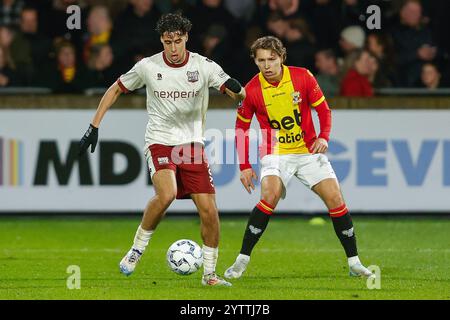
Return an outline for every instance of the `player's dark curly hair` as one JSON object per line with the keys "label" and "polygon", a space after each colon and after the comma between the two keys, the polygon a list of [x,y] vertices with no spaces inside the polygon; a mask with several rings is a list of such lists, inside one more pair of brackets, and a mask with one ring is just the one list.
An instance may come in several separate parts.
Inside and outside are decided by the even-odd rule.
{"label": "player's dark curly hair", "polygon": [[189,19],[185,18],[181,14],[177,13],[169,13],[162,16],[157,23],[156,30],[161,36],[166,32],[179,32],[184,35],[191,30],[192,24]]}

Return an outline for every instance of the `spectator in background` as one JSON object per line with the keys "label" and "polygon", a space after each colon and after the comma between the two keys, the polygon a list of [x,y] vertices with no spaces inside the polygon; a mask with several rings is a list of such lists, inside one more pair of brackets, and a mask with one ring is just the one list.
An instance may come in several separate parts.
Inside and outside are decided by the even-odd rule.
{"label": "spectator in background", "polygon": [[315,54],[315,65],[319,73],[316,75],[316,79],[320,86],[323,92],[326,97],[333,97],[339,95],[339,68],[336,57],[332,49],[327,49],[319,51]]}
{"label": "spectator in background", "polygon": [[82,93],[88,84],[88,80],[85,69],[82,64],[77,65],[76,51],[74,46],[71,42],[63,41],[58,43],[56,49],[56,63],[50,66],[41,76],[40,84],[45,87],[51,88],[54,93]]}
{"label": "spectator in background", "polygon": [[436,57],[437,53],[437,48],[434,44],[431,32],[429,28],[423,24],[422,17],[422,7],[419,1],[415,0],[407,0],[400,9],[400,22],[392,31],[394,41],[398,58],[398,73],[399,77],[398,82],[399,86],[411,87],[420,80],[421,68],[424,63],[433,61]]}
{"label": "spectator in background", "polygon": [[[4,49],[8,52],[9,52],[10,48],[14,38],[14,35],[10,27],[6,26],[1,26],[0,24],[0,47]],[[11,62],[14,63],[14,61]]]}
{"label": "spectator in background", "polygon": [[380,16],[382,28],[384,28],[389,25],[390,20],[393,14],[392,8],[396,6],[396,2],[397,3],[405,0],[343,0],[339,1],[332,1],[340,4],[340,8],[334,12],[338,15],[337,20],[340,20],[341,28],[343,28],[352,25],[358,25],[366,29],[366,20],[368,16],[366,11],[369,6],[374,5],[380,8],[381,18]]}
{"label": "spectator in background", "polygon": [[[14,66],[14,85],[33,85],[33,75],[41,76],[55,56],[53,41],[69,39],[76,49],[76,60],[91,65],[96,59],[90,59],[89,54],[95,50],[97,60],[100,55],[108,60],[108,48],[97,54],[97,45],[108,44],[113,48],[114,67],[124,72],[135,62],[160,50],[159,37],[153,31],[161,9],[167,11],[181,10],[195,22],[189,41],[193,42],[191,48],[223,64],[224,69],[241,76],[240,80],[249,80],[257,71],[252,61],[249,63],[247,40],[257,34],[271,33],[284,41],[290,53],[287,58],[289,63],[313,69],[334,60],[322,51],[314,57],[314,49],[335,49],[340,66],[340,56],[345,57],[355,50],[365,47],[377,60],[370,59],[372,74],[367,76],[373,88],[396,86],[422,86],[423,65],[439,63],[441,76],[439,87],[449,83],[447,78],[450,73],[448,26],[450,19],[445,20],[446,9],[450,7],[450,1],[440,0],[421,1],[417,0],[261,0],[121,0],[114,1],[97,0],[0,0],[0,43]],[[365,20],[359,19],[369,4],[380,5],[382,15],[382,30],[365,35]],[[74,4],[82,6],[82,30],[70,30],[66,29],[67,7]],[[319,69],[318,77],[326,91],[327,85],[322,78],[333,78],[331,85],[336,86],[334,75],[329,75]],[[101,78],[113,71],[102,71],[97,76]],[[83,9],[86,4],[95,6],[88,11]],[[260,24],[252,24],[251,14]],[[396,20],[389,18],[395,13]],[[308,24],[313,32],[308,32]],[[340,26],[349,26],[342,30]]]}
{"label": "spectator in background", "polygon": [[346,56],[354,50],[363,48],[365,40],[365,31],[359,26],[355,25],[353,26],[349,26],[342,30],[340,36],[339,45],[341,49],[344,56]]}
{"label": "spectator in background", "polygon": [[435,64],[431,63],[426,63],[422,65],[421,76],[421,81],[419,86],[422,87],[432,90],[439,88],[442,88],[443,86],[441,79],[441,74],[439,70]]}
{"label": "spectator in background", "polygon": [[195,6],[198,1],[196,0],[154,0],[155,4],[155,5],[161,13],[161,14],[172,13],[178,13],[182,14],[186,12],[190,7]]}
{"label": "spectator in background", "polygon": [[39,25],[38,12],[35,8],[29,7],[25,7],[21,13],[20,24],[20,30],[16,35],[16,41],[20,43],[19,47],[29,47],[29,49],[23,49],[25,50],[29,50],[30,54],[30,59],[31,61],[26,72],[26,79],[24,80],[24,84],[31,84],[33,77],[39,76],[40,68],[49,62],[49,54],[52,48],[52,43],[50,38],[39,32]]}
{"label": "spectator in background", "polygon": [[[223,25],[214,24],[209,27],[204,36],[202,43],[202,51],[203,55],[209,58],[214,61],[221,61],[226,62],[227,49],[228,37],[227,31]],[[226,69],[225,65],[222,63]]]}
{"label": "spectator in background", "polygon": [[274,12],[278,12],[282,14],[282,16],[286,18],[291,17],[295,17],[295,16],[298,12],[299,7],[300,3],[300,0],[268,0],[268,5],[271,11]]}
{"label": "spectator in background", "polygon": [[273,35],[277,34],[267,29],[268,22],[274,14],[278,15],[281,19],[286,20],[293,18],[297,18],[301,17],[299,12],[300,0],[269,0],[265,1],[259,1],[259,3],[255,10],[253,20],[253,24],[257,25],[266,32],[269,32]]}
{"label": "spectator in background", "polygon": [[348,26],[355,25],[360,25],[364,28],[365,20],[360,19],[361,15],[364,15],[367,7],[371,4],[374,4],[375,0],[370,1],[352,0],[341,0],[340,16],[341,24],[344,28]]}
{"label": "spectator in background", "polygon": [[38,11],[34,8],[30,7],[26,7],[21,13],[20,25],[20,29],[21,33],[26,39],[30,43],[33,61],[34,64],[39,64],[43,63],[47,61],[49,57],[48,55],[52,45],[51,39],[39,31],[39,24]]}
{"label": "spectator in background", "polygon": [[[85,19],[87,16],[86,11],[80,0],[52,0],[52,6],[49,12],[45,12],[44,16],[43,25],[46,34],[52,38],[54,42],[69,41],[73,44],[76,51],[77,57],[81,57],[82,53],[82,45],[83,47],[82,37],[85,31]],[[66,25],[68,17],[67,8],[72,5],[77,5],[81,7],[81,29],[68,29]]]}
{"label": "spectator in background", "polygon": [[24,0],[0,0],[0,25],[11,26],[18,26],[20,21],[20,14],[25,4]]}
{"label": "spectator in background", "polygon": [[367,36],[366,41],[366,48],[378,61],[379,68],[373,83],[376,88],[392,86],[395,82],[396,78],[395,67],[395,60],[392,39],[388,34],[380,33],[372,33]]}
{"label": "spectator in background", "polygon": [[14,70],[14,65],[11,60],[8,53],[4,48],[0,46],[0,87],[14,86],[16,83],[15,84],[16,76]]}
{"label": "spectator in background", "polygon": [[372,57],[368,51],[363,49],[358,49],[349,54],[347,64],[351,67],[345,74],[341,84],[340,95],[350,97],[354,96],[363,97],[370,97],[374,95],[373,88],[369,78],[373,76],[374,66]]}
{"label": "spectator in background", "polygon": [[255,25],[246,29],[244,45],[240,50],[235,52],[232,57],[234,66],[237,66],[235,73],[238,80],[244,85],[256,75],[259,71],[254,61],[251,57],[251,46],[256,40],[264,35],[260,27]]}
{"label": "spectator in background", "polygon": [[135,55],[145,53],[151,55],[159,51],[161,43],[158,35],[154,31],[156,27],[156,23],[160,16],[160,12],[154,5],[154,0],[129,0],[129,5],[126,10],[119,15],[114,26],[114,32],[111,41],[115,57],[128,66],[133,63],[136,59]]}
{"label": "spectator in background", "polygon": [[423,8],[425,13],[429,15],[429,26],[432,31],[433,36],[433,40],[436,41],[439,51],[443,51],[447,54],[447,58],[450,54],[450,39],[449,35],[450,25],[450,20],[448,17],[450,10],[450,1],[446,0],[429,0],[427,1],[422,1]]}
{"label": "spectator in background", "polygon": [[[216,30],[220,28],[225,31],[224,33],[226,34],[229,41],[227,45],[228,48],[233,48],[240,47],[243,40],[244,34],[238,27],[238,22],[226,9],[223,4],[222,0],[201,0],[197,5],[186,12],[186,16],[191,20],[193,26],[190,35],[191,46],[192,50],[200,53],[201,54],[205,54],[204,49],[205,49],[204,42],[205,39],[210,27],[215,25]],[[222,63],[227,61],[221,61],[222,65],[226,71],[228,67]]]}
{"label": "spectator in background", "polygon": [[108,44],[111,36],[112,28],[112,22],[107,7],[99,5],[91,8],[87,20],[87,34],[84,35],[83,58],[86,64],[89,60],[89,56],[92,47],[97,45],[104,44]]}
{"label": "spectator in background", "polygon": [[378,59],[369,52],[369,72],[367,76],[367,77],[372,85],[373,88],[379,88],[376,84],[376,82],[377,76],[379,72],[379,68],[380,68]]}
{"label": "spectator in background", "polygon": [[224,0],[224,7],[232,14],[235,19],[245,22],[245,24],[244,25],[250,22],[250,21],[253,16],[255,9],[255,1],[253,0],[238,0],[240,1],[232,0]]}
{"label": "spectator in background", "polygon": [[0,26],[0,47],[2,47],[8,52],[14,66],[17,78],[17,83],[21,85],[26,84],[31,75],[32,60],[31,57],[31,49],[29,43],[23,39],[17,36],[18,32],[12,30],[12,27],[4,26]]}
{"label": "spectator in background", "polygon": [[284,40],[286,48],[289,53],[286,60],[286,64],[291,65],[301,66],[308,69],[314,68],[315,39],[313,34],[310,32],[309,27],[305,20],[299,18],[297,19],[292,19],[288,21],[288,26],[285,32]]}
{"label": "spectator in background", "polygon": [[339,3],[331,0],[315,0],[308,9],[307,15],[309,19],[312,30],[316,38],[319,49],[336,48],[339,38],[340,23],[339,19],[336,19],[336,13],[339,12]]}
{"label": "spectator in background", "polygon": [[89,87],[100,87],[105,88],[110,86],[110,84],[117,80],[120,75],[120,71],[114,68],[113,62],[114,58],[113,53],[111,47],[107,44],[99,44],[91,47],[91,52],[89,56],[88,66],[89,80]]}
{"label": "spectator in background", "polygon": [[284,39],[289,28],[289,24],[287,20],[288,19],[283,18],[279,13],[275,12],[274,12],[269,15],[269,16],[266,23],[266,28],[269,34],[270,34],[280,39]]}

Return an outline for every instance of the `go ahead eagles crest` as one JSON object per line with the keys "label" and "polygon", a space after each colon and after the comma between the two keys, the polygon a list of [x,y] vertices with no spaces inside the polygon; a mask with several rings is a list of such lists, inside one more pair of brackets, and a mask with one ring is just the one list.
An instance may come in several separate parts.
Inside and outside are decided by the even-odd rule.
{"label": "go ahead eagles crest", "polygon": [[296,92],[291,93],[292,99],[294,105],[297,105],[302,102],[302,98],[300,96],[300,92],[298,91],[294,91]]}
{"label": "go ahead eagles crest", "polygon": [[189,82],[197,82],[199,78],[199,72],[197,71],[192,71],[194,72],[187,71],[187,77]]}

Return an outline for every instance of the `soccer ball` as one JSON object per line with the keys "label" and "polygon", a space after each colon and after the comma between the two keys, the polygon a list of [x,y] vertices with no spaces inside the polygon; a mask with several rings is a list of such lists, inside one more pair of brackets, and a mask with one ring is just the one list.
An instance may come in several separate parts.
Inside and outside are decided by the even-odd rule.
{"label": "soccer ball", "polygon": [[167,252],[167,262],[170,269],[176,273],[182,275],[187,275],[191,274],[195,272],[201,267],[203,263],[203,259],[202,248],[195,242],[191,240],[186,239],[182,239],[175,242],[170,246]]}

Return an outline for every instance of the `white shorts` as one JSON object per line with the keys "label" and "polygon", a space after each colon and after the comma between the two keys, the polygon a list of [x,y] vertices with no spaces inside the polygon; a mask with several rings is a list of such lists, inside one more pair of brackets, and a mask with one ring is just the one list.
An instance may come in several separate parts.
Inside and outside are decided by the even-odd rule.
{"label": "white shorts", "polygon": [[276,155],[265,155],[261,160],[261,169],[260,180],[262,181],[265,176],[274,175],[280,177],[283,183],[283,190],[282,197],[284,200],[286,193],[286,189],[291,178],[295,175],[306,187],[311,188],[324,179],[332,178],[337,179],[336,175],[326,155],[324,154],[298,154]]}

